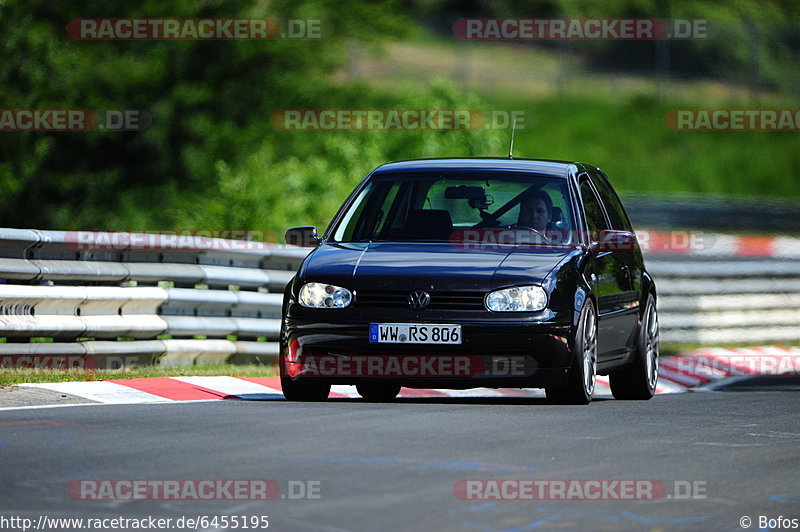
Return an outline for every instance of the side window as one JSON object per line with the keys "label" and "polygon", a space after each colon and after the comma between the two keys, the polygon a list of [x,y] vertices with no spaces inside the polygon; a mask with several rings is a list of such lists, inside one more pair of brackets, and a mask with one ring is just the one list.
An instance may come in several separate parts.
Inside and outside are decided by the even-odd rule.
{"label": "side window", "polygon": [[591,177],[593,183],[600,194],[607,209],[607,213],[611,222],[612,228],[619,230],[632,231],[631,225],[623,206],[618,196],[610,184],[604,176],[598,173],[592,172]]}
{"label": "side window", "polygon": [[601,206],[588,180],[584,179],[580,185],[580,193],[583,201],[584,211],[586,215],[586,220],[592,240],[596,240],[598,232],[609,228]]}

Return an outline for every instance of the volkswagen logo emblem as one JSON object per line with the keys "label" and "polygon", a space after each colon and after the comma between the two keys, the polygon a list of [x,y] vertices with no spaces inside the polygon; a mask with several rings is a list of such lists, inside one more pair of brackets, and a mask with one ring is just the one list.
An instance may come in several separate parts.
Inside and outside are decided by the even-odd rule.
{"label": "volkswagen logo emblem", "polygon": [[430,295],[426,291],[422,290],[413,290],[408,296],[408,302],[411,309],[419,311],[424,309],[428,307],[430,303]]}

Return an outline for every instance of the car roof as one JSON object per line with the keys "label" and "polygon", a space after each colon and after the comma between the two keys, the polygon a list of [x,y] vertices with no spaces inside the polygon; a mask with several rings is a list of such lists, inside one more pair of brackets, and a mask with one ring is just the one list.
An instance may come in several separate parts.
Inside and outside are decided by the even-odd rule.
{"label": "car roof", "polygon": [[572,171],[580,170],[591,166],[576,162],[558,160],[538,159],[520,159],[477,157],[466,157],[462,158],[440,158],[420,159],[392,162],[382,165],[373,171],[372,175],[412,172],[443,171],[510,172],[529,172],[544,176],[560,178],[567,178]]}

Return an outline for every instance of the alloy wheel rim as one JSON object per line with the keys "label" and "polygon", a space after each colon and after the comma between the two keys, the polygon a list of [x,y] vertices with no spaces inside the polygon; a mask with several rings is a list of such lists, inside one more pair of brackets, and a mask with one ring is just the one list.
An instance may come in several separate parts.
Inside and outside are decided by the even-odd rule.
{"label": "alloy wheel rim", "polygon": [[658,376],[659,356],[659,334],[658,319],[655,306],[651,301],[648,305],[646,316],[645,329],[646,338],[645,343],[646,348],[645,359],[646,368],[648,383],[651,389],[655,388]]}
{"label": "alloy wheel rim", "polygon": [[596,329],[596,325],[594,317],[594,312],[590,304],[589,304],[583,329],[583,352],[584,386],[586,393],[590,396],[593,394],[596,382],[596,365],[597,359],[596,352],[597,346]]}

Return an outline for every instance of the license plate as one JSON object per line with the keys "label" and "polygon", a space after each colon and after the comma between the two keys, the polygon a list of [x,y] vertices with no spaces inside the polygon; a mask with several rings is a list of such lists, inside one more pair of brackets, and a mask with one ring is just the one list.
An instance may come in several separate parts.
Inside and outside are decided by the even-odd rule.
{"label": "license plate", "polygon": [[369,337],[371,343],[396,343],[419,344],[461,344],[461,325],[443,324],[403,324],[399,323],[385,324],[372,323],[370,327],[370,333]]}

